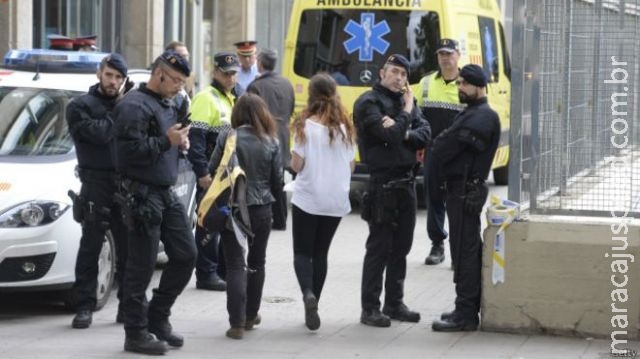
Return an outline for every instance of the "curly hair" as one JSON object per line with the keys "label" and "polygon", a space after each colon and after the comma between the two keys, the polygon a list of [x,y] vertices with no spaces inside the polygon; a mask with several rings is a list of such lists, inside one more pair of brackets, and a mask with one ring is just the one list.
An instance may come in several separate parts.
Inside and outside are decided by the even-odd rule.
{"label": "curly hair", "polygon": [[[291,127],[296,139],[302,143],[306,143],[306,137],[304,133],[305,123],[308,118],[315,117],[320,124],[328,127],[330,142],[332,144],[338,134],[346,145],[354,145],[356,140],[356,133],[353,122],[350,118],[337,93],[337,86],[335,81],[330,75],[323,73],[318,73],[311,78],[308,86],[309,97],[306,106],[298,117],[294,121]],[[341,129],[341,125],[345,125],[346,135]]]}

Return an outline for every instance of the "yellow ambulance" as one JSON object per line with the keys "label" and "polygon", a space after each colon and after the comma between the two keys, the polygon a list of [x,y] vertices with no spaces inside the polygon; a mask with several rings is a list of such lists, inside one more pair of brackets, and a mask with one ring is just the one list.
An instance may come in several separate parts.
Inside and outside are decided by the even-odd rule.
{"label": "yellow ambulance", "polygon": [[[339,93],[347,109],[351,112],[355,100],[378,80],[379,71],[388,56],[394,53],[404,54],[409,60],[412,68],[409,80],[416,96],[420,96],[419,81],[423,76],[437,70],[436,44],[440,38],[451,38],[459,41],[460,53],[460,67],[472,62],[483,67],[490,79],[488,94],[490,105],[500,116],[502,131],[501,142],[493,163],[496,184],[507,184],[509,114],[510,108],[510,65],[500,13],[495,0],[294,0],[286,39],[282,73],[292,82],[295,91],[297,112],[306,104],[309,79],[318,72],[328,72],[339,84]],[[353,180],[366,179],[366,165],[358,164]]]}

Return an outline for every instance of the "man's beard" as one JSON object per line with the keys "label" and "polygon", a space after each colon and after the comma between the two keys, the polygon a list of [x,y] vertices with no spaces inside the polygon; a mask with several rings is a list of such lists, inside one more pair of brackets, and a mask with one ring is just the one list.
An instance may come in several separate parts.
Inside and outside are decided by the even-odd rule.
{"label": "man's beard", "polygon": [[467,104],[474,100],[475,98],[461,91],[458,91],[458,95],[460,103],[464,103]]}
{"label": "man's beard", "polygon": [[116,96],[118,93],[118,89],[114,87],[106,87],[101,84],[100,85],[100,91],[103,95],[111,97]]}

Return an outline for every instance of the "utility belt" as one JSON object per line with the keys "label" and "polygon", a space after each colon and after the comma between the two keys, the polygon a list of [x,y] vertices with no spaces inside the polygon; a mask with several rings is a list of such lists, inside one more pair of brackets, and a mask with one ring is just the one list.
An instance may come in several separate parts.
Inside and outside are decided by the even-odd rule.
{"label": "utility belt", "polygon": [[405,199],[413,196],[415,185],[415,178],[411,172],[406,177],[389,179],[389,177],[378,177],[374,176],[370,177],[370,186],[368,191],[363,194],[361,218],[371,224],[388,224],[394,227],[397,226],[401,203]]}
{"label": "utility belt", "polygon": [[[114,194],[114,201],[121,206],[123,221],[130,230],[138,230],[145,231],[147,228],[146,224],[159,224],[161,221],[161,215],[153,210],[148,200],[150,191],[160,192],[167,201],[171,195],[171,186],[145,184],[141,182],[127,178],[120,179],[120,190]],[[137,224],[143,224],[139,227]]]}
{"label": "utility belt", "polygon": [[103,169],[105,170],[100,170],[83,168],[78,166],[76,169],[78,176],[82,182],[93,181],[112,181],[113,183],[117,183],[120,176],[115,170]]}
{"label": "utility belt", "polygon": [[471,214],[478,215],[482,212],[483,207],[488,197],[488,193],[489,191],[488,186],[483,179],[477,178],[473,178],[465,181],[464,178],[457,179],[451,179],[453,176],[448,176],[444,184],[445,188],[445,191],[453,190],[454,187],[463,188],[462,196],[463,196],[464,211]]}

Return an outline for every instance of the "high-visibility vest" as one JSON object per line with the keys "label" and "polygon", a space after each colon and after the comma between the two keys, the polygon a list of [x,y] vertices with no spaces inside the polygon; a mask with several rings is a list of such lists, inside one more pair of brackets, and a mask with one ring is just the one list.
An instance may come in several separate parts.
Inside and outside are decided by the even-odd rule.
{"label": "high-visibility vest", "polygon": [[440,72],[435,72],[422,78],[420,82],[420,90],[421,96],[418,97],[417,102],[420,107],[424,107],[439,108],[457,111],[461,111],[466,107],[459,102],[458,91],[455,81],[446,82]]}

